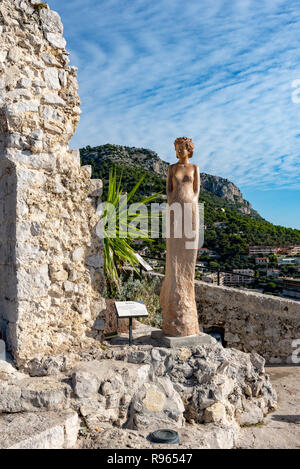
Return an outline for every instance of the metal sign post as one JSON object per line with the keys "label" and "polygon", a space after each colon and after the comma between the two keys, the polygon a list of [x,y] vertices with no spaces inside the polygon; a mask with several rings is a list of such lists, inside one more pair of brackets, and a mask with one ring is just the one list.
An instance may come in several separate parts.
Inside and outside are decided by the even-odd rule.
{"label": "metal sign post", "polygon": [[144,317],[148,317],[148,312],[144,303],[143,302],[129,301],[119,301],[115,302],[116,309],[118,318],[129,318],[129,345],[131,346],[133,343],[133,318]]}
{"label": "metal sign post", "polygon": [[132,317],[130,317],[129,320],[129,345],[131,346],[133,342],[133,324]]}
{"label": "metal sign post", "polygon": [[0,360],[6,361],[6,346],[4,341],[2,340],[0,340]]}

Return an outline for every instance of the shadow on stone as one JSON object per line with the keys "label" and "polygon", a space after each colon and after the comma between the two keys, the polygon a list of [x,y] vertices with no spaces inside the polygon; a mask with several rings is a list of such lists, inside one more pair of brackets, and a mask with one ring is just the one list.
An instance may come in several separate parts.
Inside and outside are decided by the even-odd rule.
{"label": "shadow on stone", "polygon": [[272,418],[272,420],[281,422],[294,423],[299,424],[300,422],[300,415],[273,415]]}

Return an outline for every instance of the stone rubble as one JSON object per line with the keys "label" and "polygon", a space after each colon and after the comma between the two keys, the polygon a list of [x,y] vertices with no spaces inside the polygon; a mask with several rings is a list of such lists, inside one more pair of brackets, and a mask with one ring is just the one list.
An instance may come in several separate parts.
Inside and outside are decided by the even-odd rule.
{"label": "stone rubble", "polygon": [[215,341],[215,343],[191,348],[170,349],[148,346],[119,346],[109,345],[98,352],[98,356],[87,359],[87,355],[78,363],[69,362],[64,373],[52,374],[51,368],[49,376],[29,377],[7,364],[0,366],[0,413],[17,415],[23,412],[60,412],[65,408],[73,409],[79,416],[82,426],[87,428],[89,433],[93,435],[99,431],[124,433],[120,441],[127,441],[130,435],[145,435],[159,428],[177,428],[181,432],[198,432],[197,447],[233,447],[238,436],[239,427],[260,423],[268,413],[276,408],[277,397],[264,370],[264,359],[255,354],[250,355],[233,349],[225,349]]}
{"label": "stone rubble", "polygon": [[[185,409],[184,416],[187,422],[194,423],[201,423],[208,421],[219,422],[221,413],[223,421],[234,422],[245,425],[261,421],[264,415],[276,408],[276,394],[273,390],[268,377],[264,371],[264,359],[255,353],[250,355],[234,349],[224,349],[217,341],[214,345],[199,346],[191,349],[185,348],[178,350],[159,348],[154,348],[130,350],[128,347],[116,349],[112,354],[112,358],[143,364],[150,363],[155,377],[167,377],[172,381],[174,388],[180,395],[184,403]],[[112,351],[110,348],[107,352],[103,351],[102,356],[111,356]]]}

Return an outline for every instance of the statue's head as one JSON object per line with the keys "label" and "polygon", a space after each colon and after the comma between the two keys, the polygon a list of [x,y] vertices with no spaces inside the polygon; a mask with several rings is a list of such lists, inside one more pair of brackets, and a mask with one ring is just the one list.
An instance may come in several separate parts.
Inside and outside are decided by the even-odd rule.
{"label": "statue's head", "polygon": [[185,137],[180,137],[175,140],[174,143],[177,158],[187,156],[190,158],[193,156],[194,146],[192,139]]}

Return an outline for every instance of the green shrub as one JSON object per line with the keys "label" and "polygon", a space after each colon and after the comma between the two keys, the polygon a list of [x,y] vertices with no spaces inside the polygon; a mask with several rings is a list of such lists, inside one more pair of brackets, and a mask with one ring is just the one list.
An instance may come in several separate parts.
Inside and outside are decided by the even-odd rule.
{"label": "green shrub", "polygon": [[143,301],[149,314],[148,318],[139,318],[140,321],[151,326],[161,328],[162,322],[162,315],[159,300],[160,281],[156,278],[148,280],[147,278],[141,279],[134,278],[133,272],[129,277],[121,275],[119,279],[119,290],[117,287],[112,291],[107,290],[106,295],[108,295],[117,301]]}

